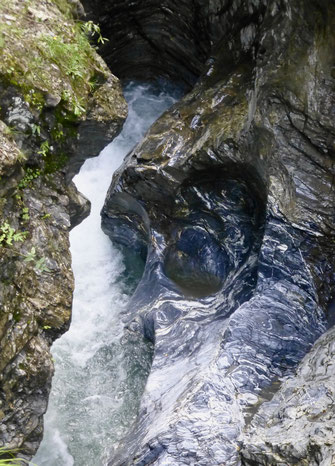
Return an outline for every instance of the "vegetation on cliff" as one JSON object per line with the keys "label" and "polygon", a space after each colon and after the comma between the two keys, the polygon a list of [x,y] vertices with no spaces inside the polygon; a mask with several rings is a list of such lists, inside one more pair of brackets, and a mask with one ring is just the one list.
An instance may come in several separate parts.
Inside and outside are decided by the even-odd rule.
{"label": "vegetation on cliff", "polygon": [[46,409],[53,371],[53,362],[49,351],[52,341],[68,328],[70,322],[73,286],[68,236],[69,229],[85,217],[89,209],[89,204],[69,181],[86,157],[97,155],[104,145],[118,133],[126,116],[126,106],[118,79],[112,75],[90,42],[92,34],[103,40],[99,33],[99,28],[92,23],[79,21],[80,4],[63,0],[9,0],[0,4],[0,273],[0,448],[19,449],[19,456],[31,457],[38,447],[43,430],[42,417]]}
{"label": "vegetation on cliff", "polygon": [[[74,21],[70,5],[65,1],[59,1],[46,0],[41,2],[34,0],[30,0],[23,3],[17,0],[11,0],[0,6],[1,25],[0,30],[0,46],[2,54],[0,66],[1,79],[19,88],[29,104],[38,110],[55,105],[62,101],[64,108],[79,118],[86,110],[87,98],[99,83],[107,79],[109,71],[90,45],[88,35],[95,30],[79,21]],[[63,12],[62,20],[59,19],[60,12]]]}

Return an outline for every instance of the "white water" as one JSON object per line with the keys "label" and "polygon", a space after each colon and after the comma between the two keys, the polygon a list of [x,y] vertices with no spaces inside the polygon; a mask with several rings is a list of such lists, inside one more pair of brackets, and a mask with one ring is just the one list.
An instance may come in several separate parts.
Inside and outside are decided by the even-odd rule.
{"label": "white water", "polygon": [[176,91],[157,91],[149,86],[130,83],[124,90],[129,107],[129,116],[119,137],[105,148],[97,158],[87,160],[74,180],[77,187],[92,203],[91,215],[70,233],[73,272],[75,276],[75,286],[72,321],[70,330],[53,344],[52,351],[56,369],[47,413],[45,417],[45,435],[39,450],[33,461],[39,466],[97,466],[105,464],[111,450],[123,436],[134,418],[150,364],[150,351],[134,349],[135,344],[124,338],[121,317],[128,299],[126,287],[122,277],[124,269],[122,256],[103,233],[100,227],[100,213],[113,173],[118,167],[127,153],[141,138],[152,122],[175,101]]}

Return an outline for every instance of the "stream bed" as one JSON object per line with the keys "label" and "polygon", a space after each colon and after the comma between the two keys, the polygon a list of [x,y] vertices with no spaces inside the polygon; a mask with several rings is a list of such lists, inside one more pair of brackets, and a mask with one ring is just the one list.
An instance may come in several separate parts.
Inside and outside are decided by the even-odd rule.
{"label": "stream bed", "polygon": [[55,362],[55,370],[48,410],[45,416],[45,429],[43,441],[33,463],[39,466],[97,466],[105,464],[112,450],[125,434],[136,415],[140,399],[151,364],[151,351],[145,342],[134,341],[124,336],[122,320],[132,287],[124,273],[123,257],[102,231],[100,225],[100,212],[113,174],[129,151],[143,136],[146,131],[162,112],[174,103],[180,95],[179,91],[163,82],[159,86],[131,82],[125,86],[124,92],[129,108],[129,114],[121,134],[95,158],[87,160],[74,180],[77,187],[92,203],[91,215],[71,232],[70,237],[73,269],[75,277],[75,288],[71,329],[53,344],[52,351]]}

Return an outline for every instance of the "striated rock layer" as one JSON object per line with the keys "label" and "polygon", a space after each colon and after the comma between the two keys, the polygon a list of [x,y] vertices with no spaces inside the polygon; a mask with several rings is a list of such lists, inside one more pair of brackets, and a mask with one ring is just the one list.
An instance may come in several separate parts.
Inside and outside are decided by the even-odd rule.
{"label": "striated rock layer", "polygon": [[[200,2],[205,11],[218,11],[215,41],[205,72],[192,91],[156,122],[143,140],[128,156],[113,180],[102,213],[103,230],[113,239],[133,254],[147,259],[142,278],[130,303],[134,318],[126,324],[130,332],[140,332],[155,344],[153,361],[136,424],[110,461],[109,465],[181,465],[332,464],[333,423],[329,421],[329,407],[334,403],[330,370],[317,367],[321,360],[330,365],[333,331],[321,338],[312,352],[308,353],[314,343],[328,327],[328,306],[334,294],[335,199],[334,195],[335,115],[335,4],[331,1],[311,0],[259,1]],[[155,42],[155,35],[169,5],[153,2],[151,15],[132,1],[128,5],[136,11],[125,25],[125,51],[138,31],[150,30],[151,47],[172,56],[167,45]],[[201,35],[212,36],[210,14],[197,23]],[[295,429],[302,429],[305,440],[297,445],[293,433]],[[117,8],[118,2],[106,2],[105,10]],[[145,45],[134,43],[134,55]],[[197,55],[201,62],[210,48],[204,47],[203,55]],[[184,75],[183,67],[193,63],[191,59],[177,70]],[[293,372],[305,355],[297,376]],[[262,405],[279,390],[273,401]],[[191,41],[187,28],[180,28]],[[280,388],[283,376],[290,378]],[[183,19],[183,3],[178,21]],[[108,18],[113,30],[113,17]]]}
{"label": "striated rock layer", "polygon": [[274,396],[272,400],[263,404],[247,429],[242,455],[246,465],[290,464],[297,464],[313,466],[320,465],[325,466],[335,464],[335,447],[334,440],[335,424],[334,420],[335,376],[334,364],[335,348],[335,329],[332,328],[320,338],[300,364],[296,377],[285,380],[280,389]]}
{"label": "striated rock layer", "polygon": [[110,39],[101,50],[106,61],[116,75],[123,78],[155,79],[159,76],[165,76],[181,82],[190,87],[205,68],[204,63],[209,58],[213,44],[224,38],[229,58],[229,42],[240,33],[241,28],[246,28],[247,39],[257,25],[262,21],[267,1],[263,0],[234,1],[228,0],[148,0],[144,2],[140,0],[127,1],[121,0],[104,1],[98,0],[82,0],[88,16],[95,19],[101,26],[104,36]]}
{"label": "striated rock layer", "polygon": [[35,454],[43,435],[43,415],[46,410],[53,369],[50,347],[53,341],[69,328],[71,316],[73,281],[68,235],[70,228],[80,222],[89,212],[89,203],[76,189],[70,179],[87,157],[96,155],[110,138],[116,135],[121,128],[127,112],[118,79],[112,75],[90,44],[81,26],[73,20],[75,12],[66,1],[53,0],[22,2],[18,0],[11,0],[0,4],[0,194],[0,446],[6,449],[19,449],[19,456],[30,458]]}

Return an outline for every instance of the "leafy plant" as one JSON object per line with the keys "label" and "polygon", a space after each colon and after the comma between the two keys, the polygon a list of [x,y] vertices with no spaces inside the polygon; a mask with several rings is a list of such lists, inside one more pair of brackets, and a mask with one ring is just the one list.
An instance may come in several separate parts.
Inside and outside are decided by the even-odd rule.
{"label": "leafy plant", "polygon": [[63,126],[59,123],[56,125],[55,125],[51,132],[51,133],[53,137],[56,141],[60,141],[64,139],[65,137],[63,130]]}
{"label": "leafy plant", "polygon": [[8,223],[9,222],[4,222],[0,227],[0,246],[2,246],[5,244],[9,246],[13,245],[13,242],[22,242],[26,239],[27,232],[16,232],[14,228],[11,227]]}
{"label": "leafy plant", "polygon": [[75,99],[73,102],[73,111],[74,115],[79,116],[81,116],[85,111],[85,109],[82,104],[78,99]]}
{"label": "leafy plant", "polygon": [[45,258],[43,257],[39,259],[35,262],[35,268],[42,272],[50,272],[50,270],[47,266],[45,262]]}
{"label": "leafy plant", "polygon": [[82,101],[79,101],[74,95],[72,96],[70,92],[66,90],[62,92],[62,98],[64,101],[69,103],[73,112],[75,116],[81,116],[84,112],[85,114],[85,109],[82,104]]}
{"label": "leafy plant", "polygon": [[24,176],[20,181],[18,184],[18,188],[20,189],[24,189],[29,186],[34,179],[38,178],[41,174],[41,173],[40,169],[37,168],[35,169],[28,167]]}
{"label": "leafy plant", "polygon": [[[25,100],[30,104],[37,109],[41,111],[43,109],[44,105],[44,98],[42,93],[33,89],[29,89],[29,90],[25,95]],[[40,67],[44,66],[43,65],[43,61],[38,57],[32,57],[32,59],[30,63],[30,71],[32,75],[32,76],[36,76],[38,72],[38,74],[42,74],[44,73],[40,71]],[[38,134],[38,130],[36,127],[36,131]],[[37,126],[39,125],[34,125]]]}
{"label": "leafy plant", "polygon": [[86,22],[81,24],[82,31],[87,35],[91,35],[92,36],[97,35],[97,42],[103,44],[109,39],[102,37],[101,33],[100,26],[96,24],[92,21],[88,21]]}
{"label": "leafy plant", "polygon": [[40,149],[37,153],[41,155],[43,156],[41,157],[46,157],[48,154],[50,149],[49,142],[47,141],[45,141],[41,144]]}
{"label": "leafy plant", "polygon": [[39,125],[33,124],[31,126],[31,130],[33,135],[38,135],[39,137],[41,133],[41,129]]}
{"label": "leafy plant", "polygon": [[61,36],[49,36],[47,35],[43,37],[44,48],[43,51],[47,58],[51,59],[57,66],[61,66],[66,75],[74,79],[80,78],[84,81],[87,76],[87,65],[85,59],[85,54],[84,57],[80,42],[70,43],[72,42],[65,42]]}
{"label": "leafy plant", "polygon": [[36,251],[35,247],[32,247],[31,249],[25,256],[24,262],[28,262],[35,261],[36,257]]}
{"label": "leafy plant", "polygon": [[[0,247],[4,249],[12,250],[13,243],[18,242],[24,242],[28,233],[29,232],[16,232],[15,229],[10,226],[8,222],[4,222],[0,227]],[[15,253],[23,257],[24,257],[24,262],[34,262],[34,268],[42,272],[50,272],[50,269],[47,267],[45,258],[43,257],[38,258],[37,256],[35,247],[32,247],[28,253],[23,254],[16,250],[15,249]]]}
{"label": "leafy plant", "polygon": [[35,246],[31,248],[31,249],[25,256],[24,262],[34,262],[34,267],[38,270],[42,272],[50,272],[50,270],[46,265],[44,256],[43,258],[37,259]]}
{"label": "leafy plant", "polygon": [[25,206],[22,210],[22,214],[21,216],[22,220],[26,220],[26,221],[30,219],[29,213],[29,209],[26,207]]}

